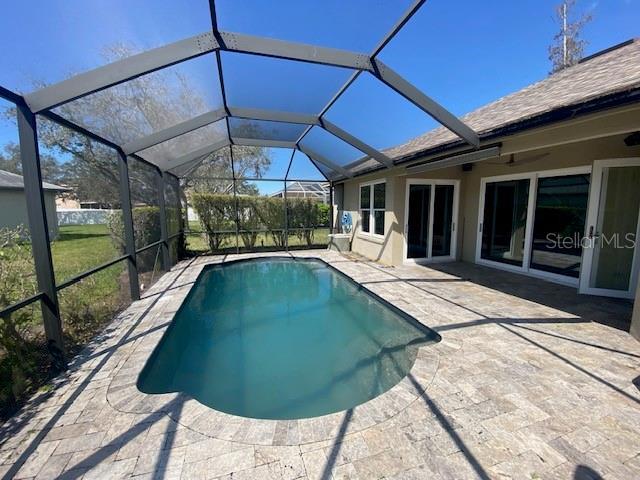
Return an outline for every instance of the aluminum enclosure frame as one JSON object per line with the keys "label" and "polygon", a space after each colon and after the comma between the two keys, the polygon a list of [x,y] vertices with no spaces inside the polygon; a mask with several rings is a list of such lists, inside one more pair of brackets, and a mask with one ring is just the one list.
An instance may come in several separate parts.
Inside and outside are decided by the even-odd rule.
{"label": "aluminum enclosure frame", "polygon": [[[146,51],[80,74],[22,96],[0,86],[0,96],[16,106],[25,193],[38,289],[37,293],[0,311],[1,317],[36,302],[40,303],[48,346],[52,356],[62,366],[64,362],[64,347],[58,297],[58,292],[97,272],[121,262],[126,262],[132,301],[140,298],[136,254],[154,247],[161,248],[163,268],[171,268],[168,250],[169,242],[186,233],[182,215],[177,234],[168,236],[164,186],[171,177],[176,183],[178,200],[182,206],[183,192],[180,186],[180,178],[190,174],[210,155],[221,148],[230,148],[233,192],[237,204],[236,177],[232,145],[274,146],[293,149],[283,181],[285,197],[292,164],[297,151],[304,153],[330,185],[330,198],[333,198],[334,177],[329,178],[317,165],[322,164],[334,173],[345,178],[353,177],[353,172],[300,143],[312,128],[321,128],[388,168],[395,165],[391,158],[326,119],[326,113],[363,72],[367,72],[425,112],[477,150],[480,138],[473,130],[378,59],[378,55],[422,5],[426,0],[414,0],[410,7],[371,53],[367,54],[218,30],[214,0],[210,0],[212,30],[176,42]],[[113,149],[118,154],[119,191],[124,227],[125,254],[58,284],[55,280],[44,201],[38,144],[37,119],[38,115]],[[198,116],[123,145],[119,145],[52,111],[58,106],[156,71],[211,53],[215,54],[223,103],[223,107]],[[354,72],[317,116],[228,106],[225,88],[225,79],[220,56],[221,51],[269,57],[344,68]],[[135,243],[129,175],[129,159],[134,159],[152,167],[155,175],[160,215],[161,240],[137,249]],[[221,120],[226,122],[227,138],[163,162],[153,162],[140,156],[141,151]],[[229,118],[238,118],[300,124],[307,127],[298,139],[286,142],[256,138],[239,138],[232,136],[229,127]],[[287,212],[284,208],[285,227],[288,231]],[[236,235],[240,225],[236,218]],[[274,179],[255,179],[269,181],[281,181]],[[366,157],[355,162],[366,161]]]}
{"label": "aluminum enclosure frame", "polygon": [[[327,122],[324,116],[331,107],[352,84],[361,72],[368,72],[383,83],[457,135],[474,148],[479,148],[479,137],[476,132],[434,100],[426,95],[376,57],[426,1],[416,0],[383,39],[370,55],[342,50],[243,34],[219,31],[214,0],[210,0],[212,30],[201,34],[138,54],[72,77],[66,80],[40,89],[25,96],[26,102],[35,113],[42,112],[84,96],[208,53],[215,52],[223,104],[223,108],[194,118],[123,146],[125,154],[131,154],[222,119],[224,113],[230,137],[228,118],[239,114],[240,118],[254,117],[274,121],[295,121],[291,123],[307,123],[308,127],[294,143],[297,147],[313,126],[319,126],[387,167],[393,166],[393,162],[385,155],[335,125]],[[241,53],[353,69],[354,73],[316,118],[310,115],[305,118],[279,112],[270,114],[252,109],[230,109],[227,103],[220,55],[221,51]],[[271,143],[263,146],[279,146]],[[333,170],[344,174],[344,170]]]}
{"label": "aluminum enclosure frame", "polygon": [[[58,296],[58,292],[77,283],[87,277],[123,261],[127,261],[131,301],[139,300],[140,296],[136,255],[140,250],[135,249],[127,159],[121,147],[98,135],[52,112],[42,112],[42,116],[65,128],[72,130],[112,149],[118,156],[119,188],[124,228],[125,254],[77,275],[63,282],[57,283],[54,274],[46,212],[44,205],[44,190],[42,184],[37,128],[37,114],[33,113],[22,96],[4,87],[0,87],[0,97],[15,105],[23,173],[26,204],[38,292],[34,295],[7,307],[0,311],[1,317],[39,301],[42,314],[48,350],[57,368],[62,368],[66,366],[65,352]],[[129,156],[153,168],[156,175],[173,177],[178,186],[178,199],[181,196],[179,178],[170,172],[164,172],[156,165],[136,155]],[[160,227],[166,231],[166,213],[160,210]],[[185,233],[183,228],[177,234],[165,239],[165,242]],[[155,244],[150,244],[141,250],[151,248]]]}

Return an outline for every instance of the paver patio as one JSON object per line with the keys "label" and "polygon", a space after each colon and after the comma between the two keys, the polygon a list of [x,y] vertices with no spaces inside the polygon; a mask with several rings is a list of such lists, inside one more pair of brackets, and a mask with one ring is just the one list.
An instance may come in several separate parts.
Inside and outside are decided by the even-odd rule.
{"label": "paver patio", "polygon": [[272,478],[452,478],[587,478],[640,479],[640,393],[634,382],[640,374],[640,344],[623,331],[605,325],[622,325],[630,314],[630,303],[577,295],[573,289],[463,263],[427,267],[407,266],[392,268],[327,251],[305,251],[292,255],[320,257],[441,334],[442,342],[422,348],[410,376],[381,397],[346,412],[310,420],[288,421],[250,420],[219,413],[181,395],[146,396],[135,389],[137,375],[205,263],[224,261],[225,257],[201,257],[178,264],[139,301],[132,305],[75,361],[68,375],[58,379],[54,390],[34,399],[0,430],[0,473],[6,478]]}

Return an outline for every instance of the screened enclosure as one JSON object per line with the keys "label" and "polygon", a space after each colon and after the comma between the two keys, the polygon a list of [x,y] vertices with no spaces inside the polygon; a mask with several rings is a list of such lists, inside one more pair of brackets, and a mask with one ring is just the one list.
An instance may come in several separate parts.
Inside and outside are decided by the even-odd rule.
{"label": "screened enclosure", "polygon": [[[314,1],[301,7],[307,15],[292,17],[279,2],[254,1],[238,2],[205,0],[190,3],[189,21],[179,22],[182,2],[169,1],[162,9],[115,3],[107,9],[120,8],[121,21],[145,17],[137,26],[137,38],[144,38],[145,49],[119,41],[119,23],[108,33],[101,24],[114,16],[82,16],[88,6],[78,1],[43,6],[43,36],[54,24],[67,25],[69,10],[82,26],[69,30],[66,43],[38,46],[56,54],[44,55],[34,70],[36,81],[27,87],[10,76],[0,92],[8,128],[14,130],[8,140],[24,181],[24,205],[28,215],[21,235],[3,243],[3,250],[28,245],[23,261],[33,280],[31,287],[8,295],[0,307],[3,319],[37,305],[50,354],[64,364],[64,316],[60,310],[65,292],[101,275],[116,286],[118,298],[135,300],[162,274],[186,254],[186,246],[202,252],[225,253],[325,246],[334,223],[333,194],[335,184],[366,172],[394,167],[393,146],[406,141],[441,123],[452,141],[477,149],[480,140],[474,131],[391,67],[394,56],[387,54],[407,43],[399,34],[425,1],[359,2],[344,6],[341,1],[321,9]],[[106,212],[76,213],[78,218],[97,219],[95,224],[63,225],[61,237],[51,238],[42,181],[58,180],[65,191],[56,204],[96,205]],[[99,253],[79,243],[69,251],[60,245],[65,238],[96,239],[109,236],[112,245]],[[36,47],[19,46],[20,54],[39,59]],[[263,22],[248,22],[243,9],[252,9]],[[100,57],[81,51],[100,42]],[[76,65],[65,65],[64,58],[82,58]],[[402,134],[388,126],[403,124]]]}

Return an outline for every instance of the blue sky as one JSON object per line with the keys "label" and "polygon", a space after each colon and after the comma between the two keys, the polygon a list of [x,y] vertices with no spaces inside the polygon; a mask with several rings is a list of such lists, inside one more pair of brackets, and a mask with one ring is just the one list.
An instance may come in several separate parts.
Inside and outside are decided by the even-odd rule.
{"label": "blue sky", "polygon": [[[512,1],[430,0],[381,55],[381,59],[455,114],[462,114],[545,77],[550,69],[546,50],[557,28],[552,16],[558,0]],[[70,74],[101,65],[103,47],[119,42],[144,50],[209,30],[208,0],[39,0],[28,2],[9,2],[0,19],[0,41],[5,47],[0,58],[0,85],[27,93],[35,81],[56,82]],[[262,0],[219,0],[217,4],[220,29],[369,52],[405,9],[409,0]],[[351,72],[341,69],[246,56],[225,54],[223,59],[230,105],[317,113]],[[433,120],[367,75],[362,75],[356,84],[327,115],[332,121],[376,147],[385,148],[407,140],[436,126]],[[640,35],[640,0],[577,1],[577,13],[589,12],[594,16],[583,32],[589,54]],[[178,67],[213,108],[221,102],[211,61],[200,61]],[[327,144],[323,153],[348,161],[349,152],[343,146]],[[5,143],[16,138],[9,124],[0,123],[0,142]],[[277,151],[272,174],[279,170],[289,152]],[[309,141],[322,146],[316,133]],[[313,174],[302,165],[297,170]]]}

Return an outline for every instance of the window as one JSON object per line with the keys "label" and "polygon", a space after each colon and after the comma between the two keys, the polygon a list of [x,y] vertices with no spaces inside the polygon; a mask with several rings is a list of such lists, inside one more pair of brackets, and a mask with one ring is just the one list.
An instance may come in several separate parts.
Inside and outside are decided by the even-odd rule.
{"label": "window", "polygon": [[362,232],[370,233],[371,197],[371,185],[360,186],[360,204],[361,224],[361,228]]}
{"label": "window", "polygon": [[361,232],[383,236],[384,234],[385,222],[386,182],[379,182],[377,183],[360,185],[360,205],[361,227]]}

